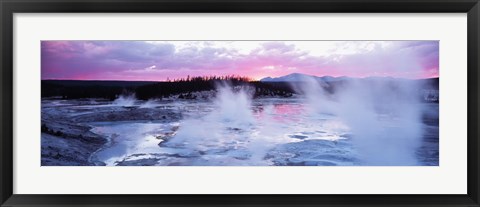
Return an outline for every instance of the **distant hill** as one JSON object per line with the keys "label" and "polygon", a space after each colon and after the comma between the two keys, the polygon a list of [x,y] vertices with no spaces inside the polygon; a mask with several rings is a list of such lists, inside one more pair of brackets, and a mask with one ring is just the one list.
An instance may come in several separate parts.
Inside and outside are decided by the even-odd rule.
{"label": "distant hill", "polygon": [[261,79],[260,82],[270,83],[273,82],[304,82],[304,81],[312,78],[318,81],[322,81],[326,83],[330,83],[335,84],[335,82],[339,82],[339,83],[350,80],[374,81],[380,81],[399,80],[407,82],[411,81],[415,82],[416,81],[420,82],[420,83],[424,89],[429,89],[438,90],[439,86],[439,78],[417,79],[406,79],[402,78],[384,77],[375,77],[357,78],[353,78],[345,76],[338,77],[326,76],[321,77],[310,75],[298,73],[293,73],[288,75],[273,78],[271,77],[266,77]]}
{"label": "distant hill", "polygon": [[293,73],[288,75],[274,78],[270,77],[267,77],[260,80],[262,82],[300,82],[304,81],[309,78],[313,78],[318,80],[327,81],[334,81],[351,79],[345,76],[338,77],[326,76],[321,77],[309,75],[298,73]]}

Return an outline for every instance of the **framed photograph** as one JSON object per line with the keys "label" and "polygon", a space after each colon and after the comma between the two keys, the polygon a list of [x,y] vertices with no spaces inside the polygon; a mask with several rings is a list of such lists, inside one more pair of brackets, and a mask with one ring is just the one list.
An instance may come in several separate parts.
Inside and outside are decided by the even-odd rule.
{"label": "framed photograph", "polygon": [[479,0],[357,1],[297,1],[285,0],[234,1],[198,0],[172,1],[162,0],[140,1],[123,0],[65,1],[38,0],[34,1],[1,1],[1,117],[0,206],[272,206],[362,206],[379,205],[420,206],[479,206],[478,82],[479,78]]}

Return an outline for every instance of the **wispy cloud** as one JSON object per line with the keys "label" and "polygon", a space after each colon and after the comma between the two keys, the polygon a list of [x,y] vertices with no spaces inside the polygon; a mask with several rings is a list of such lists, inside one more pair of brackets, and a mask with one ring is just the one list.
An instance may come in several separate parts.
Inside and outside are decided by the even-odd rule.
{"label": "wispy cloud", "polygon": [[130,80],[164,80],[168,78],[177,78],[189,75],[224,75],[233,74],[258,78],[269,76],[280,76],[295,72],[321,76],[325,75],[362,77],[369,76],[390,76],[412,78],[437,77],[439,64],[438,53],[439,45],[438,41],[302,41],[298,42],[288,41],[272,41],[268,42],[248,41],[227,42],[223,41],[198,41],[194,42],[176,41],[42,41],[42,79],[75,79]]}

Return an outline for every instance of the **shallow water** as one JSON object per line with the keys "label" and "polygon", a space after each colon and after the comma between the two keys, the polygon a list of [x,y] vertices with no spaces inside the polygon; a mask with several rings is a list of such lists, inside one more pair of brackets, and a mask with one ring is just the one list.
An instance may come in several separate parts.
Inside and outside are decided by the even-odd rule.
{"label": "shallow water", "polygon": [[[148,105],[141,101],[129,102],[129,106],[100,102],[42,101],[42,111],[50,113],[65,113],[74,119],[85,122],[94,127],[91,131],[109,138],[109,143],[92,155],[92,159],[110,165],[222,165],[250,166],[255,165],[322,165],[327,166],[372,165],[359,151],[355,136],[348,125],[338,117],[332,114],[314,113],[299,98],[266,98],[252,100],[251,103],[230,103],[233,107],[227,108],[210,101],[150,101]],[[416,163],[391,162],[380,165],[438,165],[438,122],[432,122],[427,119],[422,125],[424,136],[419,138],[419,143],[402,153],[409,153],[416,158]],[[384,136],[399,130],[394,117],[386,113],[379,113],[377,118],[382,120],[382,125],[374,126],[382,129],[378,136]],[[427,118],[438,118],[438,104],[424,104],[426,109],[424,113]],[[388,147],[394,146],[394,140],[385,139],[387,143],[370,146],[381,153],[389,154]],[[249,107],[244,109],[245,104]]]}

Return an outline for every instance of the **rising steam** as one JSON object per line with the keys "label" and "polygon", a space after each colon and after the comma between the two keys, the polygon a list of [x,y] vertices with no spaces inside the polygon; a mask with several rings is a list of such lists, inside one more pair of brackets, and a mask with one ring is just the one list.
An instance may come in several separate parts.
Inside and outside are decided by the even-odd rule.
{"label": "rising steam", "polygon": [[134,106],[137,100],[136,99],[134,94],[130,94],[128,95],[121,95],[116,99],[112,102],[112,105],[116,106],[129,107]]}
{"label": "rising steam", "polygon": [[[228,85],[221,85],[217,87],[217,94],[213,102],[214,110],[204,117],[199,119],[188,119],[183,122],[175,137],[169,143],[170,146],[181,146],[187,149],[201,153],[205,159],[203,164],[242,165],[265,165],[264,157],[271,145],[263,132],[265,130],[259,130],[259,122],[252,111],[251,94],[248,87],[232,87]],[[223,155],[218,152],[225,152]]]}
{"label": "rising steam", "polygon": [[[304,96],[302,105],[306,106],[300,117],[304,116],[303,122],[322,130],[347,131],[351,136],[351,140],[361,165],[418,165],[415,152],[419,146],[422,133],[421,108],[416,95],[418,87],[414,82],[397,79],[390,79],[348,80],[334,87],[324,82],[308,78],[293,86]],[[295,123],[275,120],[272,116],[273,107],[266,105],[261,112],[253,113],[252,97],[245,87],[235,89],[227,85],[217,87],[217,95],[213,102],[214,109],[207,115],[202,118],[188,119],[184,121],[175,137],[169,143],[180,146],[199,153],[209,161],[202,164],[241,165],[265,165],[272,164],[264,158],[270,150],[276,146],[295,141],[286,137],[291,131],[285,130]],[[326,137],[317,137],[317,139],[329,139]],[[333,121],[324,122],[325,118]]]}
{"label": "rising steam", "polygon": [[306,78],[302,83],[293,86],[306,96],[306,103],[312,115],[323,116],[332,114],[339,118],[351,131],[352,139],[360,160],[366,165],[418,165],[415,156],[415,151],[419,145],[422,134],[421,109],[417,96],[418,86],[412,81],[397,79],[371,79],[349,80],[337,85],[334,92],[326,90],[330,87],[323,82],[312,78]]}

